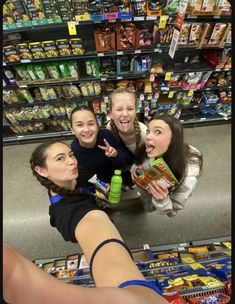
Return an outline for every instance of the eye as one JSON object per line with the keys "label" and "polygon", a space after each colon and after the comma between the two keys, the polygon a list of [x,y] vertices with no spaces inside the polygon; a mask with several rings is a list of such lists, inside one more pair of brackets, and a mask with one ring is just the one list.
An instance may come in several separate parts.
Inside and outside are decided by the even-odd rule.
{"label": "eye", "polygon": [[156,134],[160,134],[163,133],[159,130],[155,130],[154,133]]}
{"label": "eye", "polygon": [[147,128],[146,133],[147,136],[150,132]]}
{"label": "eye", "polygon": [[64,156],[59,156],[56,160],[56,161],[60,161],[64,160]]}

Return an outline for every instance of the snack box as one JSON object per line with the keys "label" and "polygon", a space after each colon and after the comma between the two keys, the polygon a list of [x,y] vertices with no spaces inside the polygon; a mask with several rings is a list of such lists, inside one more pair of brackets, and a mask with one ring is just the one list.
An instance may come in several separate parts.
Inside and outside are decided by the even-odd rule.
{"label": "snack box", "polygon": [[175,177],[166,163],[161,156],[160,158],[158,158],[152,162],[149,168],[138,167],[136,170],[136,174],[138,177],[134,179],[135,183],[142,188],[146,190],[148,186],[149,185],[147,184],[153,180],[157,180],[163,183],[167,188],[177,185],[178,183],[177,179]]}

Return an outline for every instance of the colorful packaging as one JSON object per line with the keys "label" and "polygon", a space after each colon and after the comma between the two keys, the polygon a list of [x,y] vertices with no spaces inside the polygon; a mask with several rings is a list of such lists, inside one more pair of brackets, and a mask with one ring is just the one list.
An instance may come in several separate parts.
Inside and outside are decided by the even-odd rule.
{"label": "colorful packaging", "polygon": [[153,162],[149,168],[137,167],[136,174],[138,177],[134,180],[137,185],[144,189],[148,189],[148,182],[149,184],[152,180],[156,180],[162,183],[167,187],[172,187],[178,184],[178,182],[168,166],[163,159],[162,157],[158,158]]}

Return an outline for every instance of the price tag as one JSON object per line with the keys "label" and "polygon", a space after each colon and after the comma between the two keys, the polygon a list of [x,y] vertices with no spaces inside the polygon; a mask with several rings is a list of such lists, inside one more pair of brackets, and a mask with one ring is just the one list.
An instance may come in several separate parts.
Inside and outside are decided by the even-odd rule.
{"label": "price tag", "polygon": [[146,250],[150,249],[150,248],[149,244],[143,244],[143,249]]}
{"label": "price tag", "polygon": [[193,90],[189,90],[188,94],[186,94],[190,97],[193,96],[194,91]]}
{"label": "price tag", "polygon": [[144,21],[145,17],[134,17],[134,21]]}
{"label": "price tag", "polygon": [[101,78],[101,81],[107,81],[107,78]]}
{"label": "price tag", "polygon": [[97,56],[100,57],[104,56],[104,53],[97,53]]}
{"label": "price tag", "polygon": [[168,17],[169,16],[164,15],[160,16],[159,27],[160,30],[162,28],[163,30],[166,26],[166,24]]}
{"label": "price tag", "polygon": [[172,78],[171,77],[172,72],[167,72],[165,75],[165,80],[168,81]]}
{"label": "price tag", "polygon": [[19,84],[19,88],[27,88],[27,84]]}
{"label": "price tag", "polygon": [[155,48],[154,51],[155,52],[160,52],[161,50],[159,48]]}
{"label": "price tag", "polygon": [[117,55],[123,55],[123,51],[117,51]]}
{"label": "price tag", "polygon": [[32,61],[29,59],[23,59],[22,58],[21,63],[30,63]]}
{"label": "price tag", "polygon": [[170,91],[168,94],[168,98],[173,98],[175,92],[174,91]]}
{"label": "price tag", "polygon": [[141,50],[135,50],[135,54],[141,53]]}
{"label": "price tag", "polygon": [[224,246],[225,246],[230,249],[231,249],[231,242],[223,242]]}
{"label": "price tag", "polygon": [[151,73],[150,76],[150,82],[154,82],[155,78],[155,74],[153,73]]}
{"label": "price tag", "polygon": [[146,16],[146,20],[157,20],[157,16]]}
{"label": "price tag", "polygon": [[76,22],[74,21],[68,21],[67,23],[68,27],[69,35],[77,35],[76,24]]}
{"label": "price tag", "polygon": [[120,80],[124,78],[121,76],[117,76],[117,80]]}

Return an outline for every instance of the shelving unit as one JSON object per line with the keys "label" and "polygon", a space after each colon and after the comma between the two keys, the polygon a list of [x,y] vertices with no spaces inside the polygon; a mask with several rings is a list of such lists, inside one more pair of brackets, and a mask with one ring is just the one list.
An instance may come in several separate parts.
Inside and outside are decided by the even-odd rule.
{"label": "shelving unit", "polygon": [[[107,84],[112,82],[115,87],[120,81],[127,80],[134,81],[155,79],[165,85],[158,87],[159,95],[174,91],[172,95],[182,92],[188,93],[218,92],[222,90],[231,91],[231,83],[209,87],[195,88],[191,89],[180,86],[169,86],[165,76],[170,73],[175,74],[187,75],[188,73],[205,72],[230,73],[231,68],[213,68],[207,63],[193,64],[185,63],[185,58],[195,55],[201,56],[204,49],[215,50],[231,49],[231,44],[226,44],[221,47],[217,46],[210,46],[207,48],[183,47],[178,47],[176,51],[175,58],[172,60],[168,54],[169,50],[169,45],[162,45],[158,42],[153,46],[141,49],[116,50],[105,52],[97,52],[94,37],[94,31],[102,24],[115,24],[121,21],[122,23],[131,22],[139,26],[144,22],[152,25],[159,24],[161,16],[154,16],[136,17],[136,16],[125,20],[115,19],[108,20],[84,21],[76,20],[75,23],[78,34],[75,36],[82,39],[85,52],[81,55],[60,56],[56,57],[35,59],[22,59],[16,62],[3,61],[3,69],[11,68],[14,72],[18,66],[26,65],[51,63],[56,62],[66,62],[71,59],[78,64],[79,78],[75,80],[55,79],[50,79],[46,81],[16,81],[16,84],[9,84],[3,87],[5,92],[21,89],[25,89],[32,93],[34,88],[45,87],[53,87],[67,85],[76,85],[78,88],[85,83],[98,83],[101,88],[101,93],[97,95],[87,96],[82,95],[76,98],[47,100],[40,102],[35,101],[30,103],[26,101],[8,104],[4,102],[4,111],[23,110],[27,107],[28,108],[38,107],[46,105],[72,105],[87,102],[91,107],[94,100],[101,100],[112,91],[106,90]],[[152,60],[152,67],[155,59],[159,58],[166,62],[163,71],[153,74],[150,69],[142,73],[133,73],[106,75],[100,75],[100,77],[92,77],[86,74],[86,61],[94,58],[99,61],[103,58],[113,58],[118,59],[126,55],[131,57],[142,55],[148,55]],[[161,111],[180,110],[181,113],[179,118],[185,127],[191,126],[215,124],[216,123],[226,123],[230,121],[231,115],[223,116],[219,114],[204,115],[200,112],[204,108],[214,108],[221,105],[220,101],[211,104],[205,105],[200,102],[184,105],[169,97],[167,104],[155,100],[156,106],[148,112]],[[4,42],[10,41],[19,35],[22,42],[28,41],[32,42],[46,40],[68,39],[76,37],[69,35],[68,26],[67,22],[38,25],[8,29],[3,25]],[[72,135],[68,128],[68,124],[59,130],[46,128],[40,131],[31,131],[16,133],[11,129],[12,121],[8,117],[4,117],[3,128],[3,144],[9,144],[22,143],[30,141],[37,141],[42,139],[62,137],[63,138],[68,138]],[[200,16],[186,15],[184,22],[210,22],[214,23],[218,22],[231,23],[231,16]],[[146,103],[150,102],[149,93],[144,92],[142,87],[142,91],[137,89],[139,119],[144,121]],[[68,122],[68,112],[61,115],[55,116],[53,115],[44,119],[30,119],[30,123],[38,122],[38,123],[62,121]],[[167,20],[167,24],[175,24],[176,16],[170,15]],[[14,122],[19,126],[28,122],[25,119],[21,119]],[[102,124],[105,120],[105,113],[97,112],[96,114],[103,117]],[[156,99],[153,92],[152,100]],[[140,95],[144,96],[141,101]]]}

